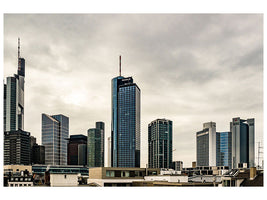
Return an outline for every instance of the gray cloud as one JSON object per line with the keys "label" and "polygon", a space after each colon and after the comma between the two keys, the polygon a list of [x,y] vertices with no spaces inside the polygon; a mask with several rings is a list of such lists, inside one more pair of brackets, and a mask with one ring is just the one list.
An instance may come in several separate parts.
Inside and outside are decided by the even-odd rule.
{"label": "gray cloud", "polygon": [[202,129],[202,124],[207,121],[216,121],[218,131],[229,131],[229,123],[233,117],[239,116],[245,118],[255,117],[257,126],[256,141],[263,139],[263,15],[257,14],[143,14],[90,14],[86,15],[80,14],[4,14],[4,76],[11,75],[16,72],[17,52],[17,37],[21,37],[21,55],[26,58],[25,128],[41,141],[41,113],[54,114],[62,113],[70,117],[70,134],[86,134],[87,129],[93,127],[96,121],[104,121],[106,125],[106,136],[110,136],[111,100],[111,79],[118,75],[118,56],[122,54],[122,75],[131,76],[141,89],[142,153],[142,167],[147,161],[147,124],[157,118],[167,118],[174,121],[174,160],[183,160],[186,166],[190,166],[195,157],[195,133]]}

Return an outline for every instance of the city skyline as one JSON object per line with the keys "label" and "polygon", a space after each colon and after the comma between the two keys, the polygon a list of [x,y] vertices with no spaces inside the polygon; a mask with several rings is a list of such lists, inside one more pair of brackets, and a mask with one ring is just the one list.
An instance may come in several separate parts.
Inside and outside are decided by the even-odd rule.
{"label": "city skyline", "polygon": [[[237,117],[244,119],[255,118],[255,143],[263,141],[263,15],[257,14],[224,14],[220,15],[212,14],[201,14],[123,15],[22,15],[4,14],[4,78],[16,73],[17,67],[17,38],[21,37],[21,56],[26,59],[25,102],[25,117],[24,130],[29,131],[41,145],[41,113],[63,114],[70,118],[70,130],[69,135],[78,134],[86,135],[87,128],[94,126],[95,121],[102,121],[106,124],[105,133],[105,143],[107,148],[107,140],[111,132],[111,79],[119,75],[119,67],[118,56],[122,54],[122,76],[127,77],[132,76],[142,91],[141,100],[141,167],[148,163],[147,158],[147,125],[156,118],[166,118],[173,121],[173,157],[173,161],[182,160],[185,167],[190,166],[192,161],[196,161],[196,151],[195,134],[201,127],[203,123],[211,121],[216,122],[218,132],[229,131],[232,118]],[[104,151],[107,165],[107,149]]]}

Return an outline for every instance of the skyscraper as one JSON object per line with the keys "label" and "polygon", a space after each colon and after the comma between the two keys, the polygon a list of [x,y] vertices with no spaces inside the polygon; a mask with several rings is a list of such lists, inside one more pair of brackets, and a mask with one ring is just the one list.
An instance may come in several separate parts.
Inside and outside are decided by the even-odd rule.
{"label": "skyscraper", "polygon": [[238,168],[238,165],[242,163],[247,163],[248,167],[254,167],[255,165],[255,143],[254,138],[255,122],[254,118],[245,120],[239,118],[239,117],[237,118],[233,118],[231,123],[230,121],[230,129],[232,133],[232,167],[234,168]]}
{"label": "skyscraper", "polygon": [[132,77],[124,78],[121,75],[112,79],[112,121],[111,125],[112,151],[112,167],[140,167],[140,90],[138,86],[134,83]]}
{"label": "skyscraper", "polygon": [[104,167],[100,164],[102,164],[101,153],[101,130],[99,129],[93,128],[88,130],[88,140],[87,144],[88,158],[88,167]]}
{"label": "skyscraper", "polygon": [[54,115],[50,116],[46,114],[42,114],[42,143],[45,147],[45,164],[50,165],[67,165],[67,140],[69,136],[69,118],[61,114],[57,115]]}
{"label": "skyscraper", "polygon": [[216,166],[229,166],[229,168],[232,168],[232,133],[230,132],[217,132],[216,135]]}
{"label": "skyscraper", "polygon": [[203,130],[196,133],[196,147],[197,153],[196,151],[197,162],[197,166],[216,166],[216,123],[214,122],[208,122],[203,124]]}
{"label": "skyscraper", "polygon": [[18,165],[30,165],[31,163],[31,143],[30,134],[31,133],[20,130],[16,130],[18,131],[12,131],[4,132],[4,165],[9,165],[13,164]]}
{"label": "skyscraper", "polygon": [[149,168],[172,168],[172,139],[173,135],[172,132],[173,128],[172,121],[165,119],[157,119],[153,121],[148,125],[148,164]]}
{"label": "skyscraper", "polygon": [[105,159],[104,154],[105,150],[104,152],[105,146],[105,126],[104,122],[96,122],[96,128],[99,129],[100,129],[101,137],[101,166],[105,167],[104,166],[104,163]]}
{"label": "skyscraper", "polygon": [[[87,163],[85,159],[86,159],[87,155],[87,136],[83,135],[71,135],[69,139],[68,146],[67,161],[68,165],[80,165],[79,162],[79,155],[81,162],[80,160],[81,165],[86,165]],[[84,146],[82,147],[78,148],[80,147],[78,146]],[[83,162],[81,161],[84,160]]]}
{"label": "skyscraper", "polygon": [[6,82],[6,84],[4,84],[4,131],[15,131],[19,129],[24,131],[24,95],[25,63],[25,59],[20,57],[20,39],[18,39],[18,69],[17,74],[13,74],[15,76],[7,77]]}

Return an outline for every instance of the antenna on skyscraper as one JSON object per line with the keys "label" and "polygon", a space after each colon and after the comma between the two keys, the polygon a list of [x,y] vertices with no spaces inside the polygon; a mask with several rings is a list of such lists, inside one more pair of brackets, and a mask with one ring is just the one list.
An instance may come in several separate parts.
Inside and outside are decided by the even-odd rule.
{"label": "antenna on skyscraper", "polygon": [[119,57],[119,74],[121,77],[121,54]]}
{"label": "antenna on skyscraper", "polygon": [[18,38],[18,60],[20,57],[20,38]]}
{"label": "antenna on skyscraper", "polygon": [[18,68],[20,68],[20,38],[18,38]]}

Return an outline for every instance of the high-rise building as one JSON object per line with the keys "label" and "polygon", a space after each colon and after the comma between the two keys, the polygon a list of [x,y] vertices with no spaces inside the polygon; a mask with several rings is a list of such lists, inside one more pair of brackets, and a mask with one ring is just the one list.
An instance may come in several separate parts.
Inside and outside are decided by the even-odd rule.
{"label": "high-rise building", "polygon": [[38,145],[37,143],[33,145],[32,150],[32,164],[45,164],[45,146],[43,145]]}
{"label": "high-rise building", "polygon": [[104,166],[104,162],[105,160],[104,158],[106,157],[104,157],[105,137],[105,126],[104,122],[96,122],[96,128],[99,129],[100,129],[101,137],[101,166],[105,167]]}
{"label": "high-rise building", "polygon": [[16,130],[18,131],[12,131],[4,132],[4,165],[12,165],[10,164],[19,165],[30,165],[31,163],[31,146],[30,141],[31,143],[30,134],[31,133],[20,130]]}
{"label": "high-rise building", "polygon": [[216,166],[227,166],[230,168],[232,168],[232,133],[230,132],[217,132],[216,135]]}
{"label": "high-rise building", "polygon": [[4,131],[15,131],[19,129],[24,131],[24,95],[25,63],[25,59],[20,57],[20,40],[18,40],[18,70],[17,74],[14,74],[14,76],[7,77],[6,82],[4,85]]}
{"label": "high-rise building", "polygon": [[173,129],[173,125],[172,121],[165,119],[157,119],[153,121],[148,125],[148,167],[151,168],[172,168],[172,139],[173,135],[172,131]]}
{"label": "high-rise building", "polygon": [[208,122],[203,124],[203,130],[196,133],[196,147],[197,153],[196,151],[197,162],[197,166],[216,166],[216,123],[214,122]]}
{"label": "high-rise building", "polygon": [[86,144],[79,144],[78,147],[78,165],[81,165],[86,166],[87,164],[87,141]]}
{"label": "high-rise building", "polygon": [[254,167],[255,165],[255,135],[255,122],[254,118],[245,120],[241,119],[238,117],[232,119],[232,122],[230,122],[230,129],[232,133],[232,167],[234,168],[238,168],[238,165],[241,164],[246,163],[248,167]]}
{"label": "high-rise building", "polygon": [[69,136],[69,118],[61,114],[57,115],[54,115],[50,116],[46,114],[42,114],[42,143],[45,147],[45,164],[50,165],[67,165],[67,140]]}
{"label": "high-rise building", "polygon": [[88,130],[88,140],[87,144],[88,158],[88,167],[104,167],[100,165],[103,163],[102,162],[101,155],[101,130],[96,128],[93,128]]}
{"label": "high-rise building", "polygon": [[[80,159],[84,159],[84,156],[87,157],[86,154],[86,149],[84,150],[83,147],[80,147],[80,153],[79,150],[79,146],[81,145],[85,145],[85,147],[87,147],[87,136],[83,135],[71,135],[68,144],[68,152],[67,161],[68,165],[79,165],[79,155],[80,155]],[[85,160],[84,163],[82,163],[82,165],[86,165],[87,163]],[[83,155],[84,151],[85,151],[85,155]],[[80,161],[81,163],[82,161],[82,160]]]}
{"label": "high-rise building", "polygon": [[112,79],[112,109],[111,138],[112,148],[111,146],[112,155],[111,162],[113,167],[140,167],[140,90],[138,86],[133,81],[132,77],[124,78],[121,74],[121,56],[120,58],[120,75]]}

